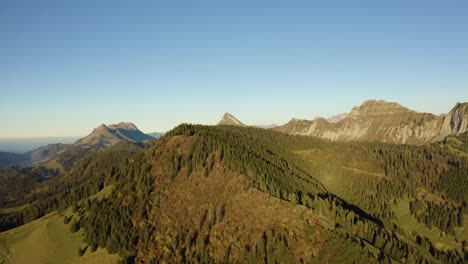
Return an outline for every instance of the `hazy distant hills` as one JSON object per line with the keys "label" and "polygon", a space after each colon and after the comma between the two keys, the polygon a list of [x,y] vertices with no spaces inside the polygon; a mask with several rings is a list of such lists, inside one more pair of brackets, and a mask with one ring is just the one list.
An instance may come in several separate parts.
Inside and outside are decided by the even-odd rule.
{"label": "hazy distant hills", "polygon": [[29,160],[24,155],[20,154],[13,153],[7,152],[0,152],[0,168],[11,165],[17,165],[26,166],[30,164]]}
{"label": "hazy distant hills", "polygon": [[153,132],[151,133],[145,133],[148,135],[154,138],[160,138],[163,134],[164,136],[164,133],[158,132]]}
{"label": "hazy distant hills", "polygon": [[96,149],[107,148],[123,141],[127,141],[137,143],[142,143],[155,138],[140,131],[133,123],[125,122],[120,123],[107,126],[103,124],[96,128],[87,136],[78,140],[71,144],[48,144],[22,154],[17,154],[6,152],[0,152],[0,168],[11,165],[16,165],[27,166],[49,162],[56,161],[52,167],[66,167],[71,167],[74,161],[81,157],[91,150]]}
{"label": "hazy distant hills", "polygon": [[341,121],[346,118],[349,114],[347,113],[340,113],[342,114],[335,115],[331,117],[330,117],[326,120],[331,123],[336,123]]}
{"label": "hazy distant hills", "polygon": [[47,146],[43,146],[36,149],[23,154],[30,162],[34,164],[35,163],[40,162],[62,151],[66,149],[71,145],[67,144],[62,144],[58,143],[60,144],[48,144]]}
{"label": "hazy distant hills", "polygon": [[34,138],[0,138],[0,151],[21,154],[49,144],[59,144],[57,143],[66,144],[71,144],[81,138],[79,137],[36,137]]}
{"label": "hazy distant hills", "polygon": [[396,103],[379,100],[370,100],[365,102],[360,106],[354,107],[350,113],[346,115],[341,115],[342,119],[336,118],[329,120],[318,118],[314,120],[309,120],[293,119],[285,125],[274,128],[276,130],[284,133],[302,135],[310,135],[333,140],[350,141],[377,141],[393,143],[416,144],[422,144],[440,141],[450,135],[457,135],[468,130],[468,103],[457,103],[453,109],[447,114],[438,116],[430,113],[421,113],[411,110]]}

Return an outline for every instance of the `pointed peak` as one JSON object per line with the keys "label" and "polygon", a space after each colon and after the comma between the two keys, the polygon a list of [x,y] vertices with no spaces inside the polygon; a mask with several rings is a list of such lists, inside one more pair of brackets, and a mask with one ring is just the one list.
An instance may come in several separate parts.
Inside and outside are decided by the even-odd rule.
{"label": "pointed peak", "polygon": [[233,115],[227,112],[225,112],[223,116],[223,118],[235,118]]}
{"label": "pointed peak", "polygon": [[247,126],[244,124],[231,114],[226,112],[223,116],[221,120],[216,124],[219,125],[228,125],[243,126]]}

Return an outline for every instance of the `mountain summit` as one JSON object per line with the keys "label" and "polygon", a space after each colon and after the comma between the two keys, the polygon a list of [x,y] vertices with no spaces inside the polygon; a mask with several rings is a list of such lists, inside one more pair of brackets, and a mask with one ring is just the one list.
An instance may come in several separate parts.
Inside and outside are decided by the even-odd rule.
{"label": "mountain summit", "polygon": [[232,115],[228,113],[225,113],[222,118],[217,124],[218,125],[228,125],[241,126],[245,127],[246,125],[244,124]]}
{"label": "mountain summit", "polygon": [[380,100],[368,100],[359,106],[353,107],[350,113],[340,120],[336,121],[322,119],[308,120],[303,120],[293,119],[285,125],[275,128],[275,130],[289,134],[310,135],[333,140],[350,141],[354,140],[361,141],[377,141],[393,143],[414,144],[424,144],[439,141],[450,135],[457,135],[468,130],[468,103],[457,103],[455,107],[446,115],[436,115],[429,113],[420,113],[402,106],[397,103]]}
{"label": "mountain summit", "polygon": [[127,122],[121,122],[121,123],[106,126],[105,123],[94,129],[92,133],[74,143],[74,145],[90,145],[105,146],[105,147],[113,145],[123,140],[126,140],[132,142],[143,142],[154,138],[145,134],[138,129],[133,123]]}

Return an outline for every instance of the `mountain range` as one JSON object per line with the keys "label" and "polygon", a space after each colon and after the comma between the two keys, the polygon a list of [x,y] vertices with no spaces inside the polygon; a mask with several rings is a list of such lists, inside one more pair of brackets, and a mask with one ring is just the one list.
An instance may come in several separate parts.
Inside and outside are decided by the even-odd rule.
{"label": "mountain range", "polygon": [[[457,103],[448,114],[436,115],[429,113],[421,113],[407,108],[397,103],[380,100],[367,100],[362,105],[354,107],[349,113],[344,113],[333,116],[327,119],[318,117],[313,120],[309,120],[293,118],[286,124],[279,126],[265,126],[260,128],[272,129],[287,134],[313,136],[331,140],[344,141],[375,141],[400,144],[414,144],[418,145],[436,142],[444,140],[447,136],[454,135],[458,135],[468,131],[468,103]],[[247,126],[231,114],[226,113],[218,123],[217,125]]]}
{"label": "mountain range", "polygon": [[246,125],[240,121],[235,117],[232,115],[228,113],[225,113],[221,119],[217,124],[218,125],[229,125],[240,126],[245,127]]}
{"label": "mountain range", "polygon": [[341,116],[341,120],[336,119],[332,122],[323,118],[317,118],[313,120],[292,119],[291,121],[284,125],[274,128],[277,131],[289,134],[315,136],[322,138],[333,140],[348,141],[376,141],[403,144],[423,144],[440,141],[450,135],[458,135],[468,130],[468,103],[457,103],[449,113],[444,115],[436,115],[428,113],[421,113],[411,110],[396,103],[379,100],[370,100],[365,102],[360,106],[354,107],[349,114]]}
{"label": "mountain range", "polygon": [[[402,144],[414,144],[418,145],[442,141],[448,136],[457,135],[468,131],[468,103],[457,103],[448,114],[436,115],[429,113],[422,113],[411,110],[397,103],[380,100],[368,100],[359,106],[353,107],[349,113],[338,114],[327,119],[320,117],[310,120],[294,118],[284,125],[256,126],[265,129],[271,129],[287,134],[313,136],[331,140],[346,141],[375,141]],[[142,143],[160,137],[164,133],[154,133],[146,134],[140,131],[132,122],[122,122],[117,124],[107,125],[103,124],[94,129],[90,134],[70,144],[49,144],[22,154],[0,152],[0,168],[9,165],[26,165],[39,164],[53,160],[60,156],[82,153],[94,149],[107,148],[123,141]],[[244,123],[231,114],[225,113],[217,125],[228,125],[246,127]]]}
{"label": "mountain range", "polygon": [[[115,141],[120,137],[118,129],[130,129],[127,125],[108,126],[95,129],[87,139],[77,142],[79,155],[62,156],[41,166],[26,168],[12,166],[0,169],[0,232],[0,263],[145,263],[429,263],[466,263],[468,259],[466,220],[468,216],[468,177],[468,133],[448,137],[438,144],[420,145],[383,144],[379,142],[336,142],[311,136],[290,135],[271,129],[234,125],[207,126],[187,124],[179,125],[151,144],[142,144],[127,140]],[[73,160],[67,170],[59,171],[52,168],[58,164],[67,164],[66,160]]]}
{"label": "mountain range", "polygon": [[93,130],[91,134],[75,142],[72,146],[92,146],[109,147],[123,140],[140,143],[153,139],[153,137],[143,133],[132,123],[128,122],[120,122],[122,123],[114,124],[107,126],[103,124]]}

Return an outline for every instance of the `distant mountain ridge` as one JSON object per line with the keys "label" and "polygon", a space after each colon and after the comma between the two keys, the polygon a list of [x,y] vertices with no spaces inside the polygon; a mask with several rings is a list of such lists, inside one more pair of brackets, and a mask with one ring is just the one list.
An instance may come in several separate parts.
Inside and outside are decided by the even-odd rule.
{"label": "distant mountain ridge", "polygon": [[76,141],[81,138],[76,136],[77,137],[43,137],[21,138],[0,138],[0,151],[14,153],[18,154],[22,154],[47,145],[52,144],[70,144]]}
{"label": "distant mountain ridge", "polygon": [[353,140],[362,141],[376,141],[405,144],[424,144],[439,141],[450,135],[457,135],[468,130],[468,103],[457,103],[453,109],[447,114],[438,116],[430,113],[421,113],[414,111],[402,106],[397,103],[380,100],[369,100],[364,102],[361,106],[354,107],[351,112],[341,120],[336,122],[331,122],[323,118],[318,118],[312,121],[308,120],[293,119],[285,125],[273,129],[284,133],[302,135],[309,135],[334,140],[349,141]]}
{"label": "distant mountain ridge", "polygon": [[100,146],[107,147],[111,146],[123,140],[126,140],[132,142],[141,143],[154,138],[140,131],[133,123],[127,122],[123,122],[107,126],[103,124],[93,130],[93,132],[87,136],[77,141],[73,144],[74,146],[83,145],[96,145]]}
{"label": "distant mountain ridge", "polygon": [[[62,162],[64,162],[72,164],[75,159],[84,155],[94,149],[108,148],[120,142],[125,141],[136,143],[142,143],[155,138],[140,131],[133,123],[127,122],[120,122],[122,123],[107,125],[103,124],[96,128],[87,136],[78,140],[71,144],[49,144],[30,151],[23,154],[17,154],[6,152],[0,152],[0,168],[6,166],[15,165],[28,166],[46,163],[61,158]],[[69,165],[64,167],[71,167]]]}
{"label": "distant mountain ridge", "polygon": [[148,135],[154,138],[159,138],[165,134],[161,132],[153,132],[151,133],[145,133]]}

